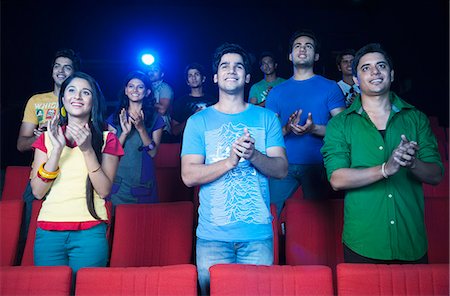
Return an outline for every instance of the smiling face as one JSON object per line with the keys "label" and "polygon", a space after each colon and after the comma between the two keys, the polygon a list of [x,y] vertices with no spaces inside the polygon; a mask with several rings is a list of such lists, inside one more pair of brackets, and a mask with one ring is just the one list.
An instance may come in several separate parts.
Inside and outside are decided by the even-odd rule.
{"label": "smiling face", "polygon": [[53,65],[52,72],[52,77],[55,83],[59,88],[63,82],[74,72],[72,60],[68,58],[64,57],[58,57],[55,61]]}
{"label": "smiling face", "polygon": [[385,94],[389,92],[391,84],[394,79],[394,71],[390,67],[385,57],[381,53],[375,52],[365,54],[361,57],[358,64],[356,68],[357,73],[357,77],[353,77],[354,81],[359,87],[362,93],[368,95],[377,96]]}
{"label": "smiling face", "polygon": [[93,90],[90,84],[87,80],[80,78],[76,77],[68,84],[64,91],[62,99],[65,108],[67,113],[70,117],[85,118],[89,119],[91,113],[93,96]]}
{"label": "smiling face", "polygon": [[135,78],[132,78],[127,84],[125,88],[125,94],[128,98],[130,101],[135,102],[142,101],[145,97],[149,95],[151,90],[146,88],[146,87],[143,81],[139,79]]}
{"label": "smiling face", "polygon": [[217,72],[214,76],[214,82],[218,84],[219,89],[228,92],[241,91],[245,88],[245,83],[249,83],[250,79],[250,74],[246,74],[243,59],[241,55],[236,53],[227,53],[222,56],[219,63]]}
{"label": "smiling face", "polygon": [[338,66],[338,70],[341,71],[343,76],[351,76],[352,74],[352,63],[354,59],[354,56],[350,54],[342,56],[342,57],[341,61]]}
{"label": "smiling face", "polygon": [[289,56],[289,60],[292,62],[294,66],[313,67],[315,61],[318,61],[319,57],[319,54],[315,52],[315,47],[314,40],[307,36],[299,36],[293,43],[292,50]]}
{"label": "smiling face", "polygon": [[273,59],[273,58],[269,56],[266,56],[261,59],[261,64],[260,68],[262,72],[266,75],[270,75],[274,73],[276,71],[277,65]]}

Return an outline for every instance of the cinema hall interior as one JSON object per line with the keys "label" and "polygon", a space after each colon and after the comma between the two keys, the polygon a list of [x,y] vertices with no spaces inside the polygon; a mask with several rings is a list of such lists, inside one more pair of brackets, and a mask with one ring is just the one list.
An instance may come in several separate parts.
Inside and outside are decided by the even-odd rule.
{"label": "cinema hall interior", "polygon": [[341,296],[392,295],[449,295],[449,100],[449,1],[327,0],[238,1],[176,0],[46,1],[2,0],[0,4],[0,113],[0,296],[168,295],[336,295]]}

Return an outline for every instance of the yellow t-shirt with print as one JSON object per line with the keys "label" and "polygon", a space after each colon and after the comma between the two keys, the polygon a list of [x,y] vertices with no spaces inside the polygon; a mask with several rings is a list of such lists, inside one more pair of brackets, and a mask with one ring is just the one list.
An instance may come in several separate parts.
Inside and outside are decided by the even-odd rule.
{"label": "yellow t-shirt with print", "polygon": [[51,119],[58,111],[58,99],[52,91],[47,93],[43,93],[37,94],[33,96],[29,99],[25,108],[24,114],[22,122],[25,122],[35,124],[36,126],[40,126],[44,123]]}

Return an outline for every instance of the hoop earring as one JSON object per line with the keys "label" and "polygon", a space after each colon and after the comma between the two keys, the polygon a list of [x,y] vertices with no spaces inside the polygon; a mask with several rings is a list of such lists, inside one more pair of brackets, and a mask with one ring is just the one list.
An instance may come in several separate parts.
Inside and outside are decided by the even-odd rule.
{"label": "hoop earring", "polygon": [[60,113],[61,111],[61,116],[65,118],[67,115],[65,107],[64,106],[62,107]]}

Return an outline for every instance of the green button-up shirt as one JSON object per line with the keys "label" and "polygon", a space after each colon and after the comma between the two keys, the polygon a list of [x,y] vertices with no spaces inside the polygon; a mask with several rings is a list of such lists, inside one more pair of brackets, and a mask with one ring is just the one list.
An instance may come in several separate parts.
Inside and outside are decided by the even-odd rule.
{"label": "green button-up shirt", "polygon": [[[424,201],[422,183],[415,178],[409,169],[401,167],[399,171],[394,175],[369,185],[347,191],[345,196],[343,241],[350,249],[363,256],[375,259],[390,260],[416,260],[422,257],[427,251],[427,241],[424,220]],[[328,124],[322,152],[329,180],[334,171],[341,168],[361,169],[377,166],[388,160],[393,151],[400,143],[402,134],[406,135],[408,140],[417,142],[420,148],[415,157],[425,162],[436,163],[443,167],[437,147],[436,139],[431,130],[427,116],[391,92],[390,99],[392,105],[391,112],[388,120],[384,139],[362,107],[359,95],[350,107],[331,119]]]}

